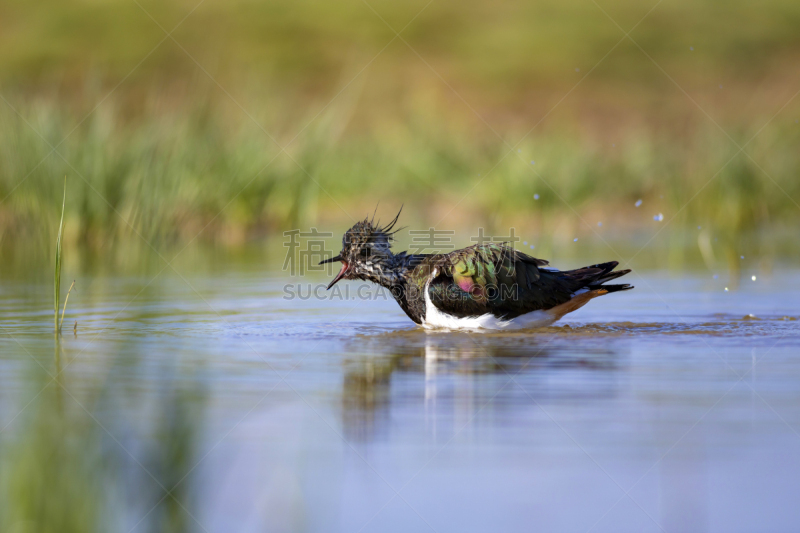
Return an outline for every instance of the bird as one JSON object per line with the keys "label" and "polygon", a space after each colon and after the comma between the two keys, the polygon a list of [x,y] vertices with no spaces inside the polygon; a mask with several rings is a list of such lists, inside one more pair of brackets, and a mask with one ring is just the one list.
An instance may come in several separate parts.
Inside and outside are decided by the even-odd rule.
{"label": "bird", "polygon": [[384,226],[368,217],[356,223],[343,235],[341,253],[322,261],[320,265],[336,262],[342,263],[341,269],[328,286],[328,291],[341,280],[361,280],[374,283],[388,290],[408,317],[416,324],[428,329],[465,330],[508,330],[546,327],[599,296],[632,289],[630,284],[605,284],[626,274],[631,270],[614,270],[619,262],[611,261],[572,270],[562,271],[549,267],[549,262],[518,251],[506,242],[487,242],[442,254],[392,253],[393,236],[403,228],[395,229],[403,208]]}

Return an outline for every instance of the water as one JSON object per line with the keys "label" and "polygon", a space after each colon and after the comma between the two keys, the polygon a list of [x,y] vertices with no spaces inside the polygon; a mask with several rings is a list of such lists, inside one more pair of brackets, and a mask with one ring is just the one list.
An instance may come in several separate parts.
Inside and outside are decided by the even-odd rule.
{"label": "water", "polygon": [[426,332],[414,327],[392,301],[284,299],[286,278],[258,273],[253,266],[220,274],[183,276],[167,270],[159,276],[107,275],[79,277],[59,346],[52,336],[52,297],[49,283],[16,279],[0,287],[0,465],[0,523],[5,531],[187,531],[458,532],[796,531],[800,522],[800,274],[791,270],[761,276],[725,293],[727,282],[704,275],[673,276],[655,272],[629,276],[636,290],[600,298],[553,327],[538,331],[481,334]]}

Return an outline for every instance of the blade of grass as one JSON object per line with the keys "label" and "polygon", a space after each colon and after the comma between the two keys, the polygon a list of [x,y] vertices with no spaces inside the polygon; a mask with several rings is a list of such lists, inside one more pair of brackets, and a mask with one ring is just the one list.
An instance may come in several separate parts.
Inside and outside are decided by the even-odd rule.
{"label": "blade of grass", "polygon": [[62,203],[62,211],[58,234],[56,246],[54,281],[54,324],[55,332],[58,333],[60,328],[59,329],[58,315],[60,294],[61,276],[62,252],[62,237],[64,217],[66,193],[66,175],[64,181],[64,191]]}
{"label": "blade of grass", "polygon": [[62,311],[61,318],[58,328],[59,332],[61,331],[63,325],[64,317],[65,312],[69,296],[75,284],[75,280],[74,279],[67,293]]}

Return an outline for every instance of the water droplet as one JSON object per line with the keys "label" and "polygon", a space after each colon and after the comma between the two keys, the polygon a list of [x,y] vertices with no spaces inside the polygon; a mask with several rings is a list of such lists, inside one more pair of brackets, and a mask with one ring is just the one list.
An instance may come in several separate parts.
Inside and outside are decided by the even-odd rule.
{"label": "water droplet", "polygon": [[539,199],[539,194],[534,194],[534,199],[537,200]]}
{"label": "water droplet", "polygon": [[719,88],[721,89],[724,87],[721,85],[719,85]]}
{"label": "water droplet", "polygon": [[535,245],[530,245],[530,249],[534,249],[535,247]]}
{"label": "water droplet", "polygon": [[700,230],[703,228],[700,226],[698,226],[697,229]]}
{"label": "water droplet", "polygon": [[581,70],[578,68],[576,68],[575,71],[578,72]]}
{"label": "water droplet", "polygon": [[526,241],[523,242],[524,245],[528,245],[528,242]]}
{"label": "water droplet", "polygon": [[521,149],[516,150],[519,152],[517,153],[521,153]]}
{"label": "water droplet", "polygon": [[729,290],[726,286],[724,290],[725,292],[729,292]]}
{"label": "water droplet", "polygon": [[602,222],[599,222],[597,223],[598,227],[602,227]]}
{"label": "water droplet", "polygon": [[742,254],[742,256],[740,256],[740,259],[744,259],[745,258]]}
{"label": "water droplet", "polygon": [[694,50],[693,46],[691,46],[689,47],[690,51],[694,51]]}
{"label": "water droplet", "polygon": [[640,199],[635,202],[635,207],[640,207],[642,204],[642,200]]}
{"label": "water droplet", "polygon": [[612,143],[612,147],[616,147],[616,144],[614,143]]}
{"label": "water droplet", "polygon": [[719,276],[716,274],[714,274],[713,277],[713,279],[718,279]]}
{"label": "water droplet", "polygon": [[533,159],[532,161],[531,159],[530,164],[535,165],[535,161]]}
{"label": "water droplet", "polygon": [[578,238],[575,238],[573,242],[577,242],[578,240]]}
{"label": "water droplet", "polygon": [[660,214],[654,216],[653,219],[656,221],[663,221],[664,216],[662,213],[658,213]]}
{"label": "water droplet", "polygon": [[757,278],[754,274],[751,278],[752,281],[756,281]]}

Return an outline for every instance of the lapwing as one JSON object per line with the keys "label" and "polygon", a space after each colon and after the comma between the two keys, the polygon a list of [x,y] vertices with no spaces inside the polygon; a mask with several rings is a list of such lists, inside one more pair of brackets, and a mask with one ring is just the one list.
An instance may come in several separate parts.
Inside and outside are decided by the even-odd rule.
{"label": "lapwing", "polygon": [[399,214],[384,227],[368,218],[357,223],[344,234],[341,253],[320,263],[342,262],[341,270],[326,288],[330,289],[341,280],[362,280],[372,282],[389,290],[407,316],[418,325],[430,329],[475,330],[482,329],[496,330],[537,328],[551,325],[568,313],[575,311],[596,297],[634,288],[627,284],[605,284],[630,272],[630,270],[614,270],[619,262],[613,261],[565,271],[550,268],[548,261],[536,258],[516,250],[507,243],[487,243],[475,245],[444,254],[425,254],[393,253],[391,247]]}

